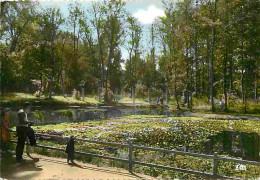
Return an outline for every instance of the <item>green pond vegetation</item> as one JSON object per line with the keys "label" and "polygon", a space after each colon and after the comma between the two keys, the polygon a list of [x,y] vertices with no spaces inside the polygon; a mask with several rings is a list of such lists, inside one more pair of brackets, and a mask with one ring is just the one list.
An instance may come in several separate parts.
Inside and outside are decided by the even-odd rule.
{"label": "green pond vegetation", "polygon": [[[162,115],[132,115],[116,119],[102,120],[93,120],[84,122],[72,123],[62,123],[54,125],[50,124],[41,126],[34,126],[35,132],[67,136],[74,135],[78,138],[86,138],[110,142],[127,143],[130,137],[134,144],[161,148],[179,150],[186,146],[192,152],[205,153],[205,143],[209,142],[209,137],[225,131],[230,131],[230,120],[209,119],[197,117],[177,117],[167,118]],[[133,155],[135,160],[187,169],[203,171],[208,172],[212,172],[212,160],[208,159],[194,157],[169,154],[143,150],[134,149]],[[123,158],[127,158],[128,152],[127,148],[119,148],[112,146],[83,142],[78,142],[74,145],[77,151],[87,152]],[[236,163],[219,161],[218,166],[218,173],[224,175],[245,178],[256,178],[260,177],[260,168],[256,166],[246,165],[246,170],[239,170]],[[156,168],[144,167],[145,166],[134,165],[134,171],[147,174],[152,176],[166,178],[195,179],[199,178],[206,179],[207,177]],[[234,132],[247,133],[253,133],[260,136],[260,122],[252,120],[237,120],[232,122],[232,127]],[[77,159],[89,163],[96,164],[100,166],[113,166],[127,169],[129,164],[87,156],[75,155]],[[39,139],[40,144],[57,147],[65,149],[66,144],[66,140],[51,138],[49,139]],[[38,148],[34,148],[34,152],[51,156],[66,157],[66,153]],[[218,155],[233,157],[224,152]]]}

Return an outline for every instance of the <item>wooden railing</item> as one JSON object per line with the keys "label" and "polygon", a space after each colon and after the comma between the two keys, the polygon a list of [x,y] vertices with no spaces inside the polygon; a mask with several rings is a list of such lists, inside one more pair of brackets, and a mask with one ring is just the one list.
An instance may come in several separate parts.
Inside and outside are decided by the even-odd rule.
{"label": "wooden railing", "polygon": [[[96,157],[124,162],[128,163],[129,172],[132,173],[134,164],[145,166],[165,169],[169,170],[178,171],[186,173],[190,173],[199,175],[208,176],[214,178],[225,178],[232,179],[236,177],[231,177],[218,174],[217,171],[218,165],[218,161],[226,161],[238,163],[259,166],[260,168],[260,162],[243,160],[237,159],[218,156],[216,152],[214,155],[210,155],[195,153],[180,151],[172,150],[142,146],[134,145],[130,140],[128,144],[124,144],[108,142],[85,139],[75,138],[75,141],[80,141],[99,144],[116,146],[121,147],[128,148],[128,159],[119,158],[90,153],[75,151],[75,154],[86,155]],[[133,149],[137,149],[167,153],[177,155],[185,155],[195,157],[199,157],[203,158],[212,159],[213,161],[212,168],[212,172],[204,172],[195,170],[191,170],[173,167],[149,163],[147,163],[139,161],[134,161],[133,158]],[[37,138],[38,137],[47,137],[64,139],[68,139],[69,137],[53,135],[44,134],[36,133]],[[64,149],[55,147],[40,145],[36,145],[36,147],[44,148],[53,150],[64,151]],[[15,143],[17,142],[13,140],[11,142]]]}

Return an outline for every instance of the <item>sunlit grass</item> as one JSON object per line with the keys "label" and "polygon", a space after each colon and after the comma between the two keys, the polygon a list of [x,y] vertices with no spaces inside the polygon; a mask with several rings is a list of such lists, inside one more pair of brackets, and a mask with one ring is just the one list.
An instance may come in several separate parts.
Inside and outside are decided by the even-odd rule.
{"label": "sunlit grass", "polygon": [[[120,98],[119,103],[132,103],[132,99],[128,97],[125,97],[121,99]],[[135,103],[147,103],[147,100],[138,98],[136,98],[135,101]]]}
{"label": "sunlit grass", "polygon": [[2,96],[0,96],[0,100],[4,102],[15,101],[28,100],[32,100],[37,99],[36,97],[30,94],[22,93],[6,93]]}
{"label": "sunlit grass", "polygon": [[86,96],[85,97],[84,101],[78,100],[72,97],[65,97],[62,95],[55,95],[50,99],[47,98],[43,96],[39,97],[35,97],[34,95],[26,93],[18,93],[14,92],[12,93],[6,93],[2,96],[0,96],[0,100],[3,102],[10,103],[26,101],[35,101],[53,103],[71,104],[82,105],[95,105],[100,104],[94,97]]}
{"label": "sunlit grass", "polygon": [[93,104],[100,104],[100,102],[99,102],[93,97],[85,96],[84,101],[78,100],[72,97],[65,97],[61,95],[59,96],[54,96],[52,97],[54,100],[62,102],[71,104],[72,103],[84,104],[88,103]]}

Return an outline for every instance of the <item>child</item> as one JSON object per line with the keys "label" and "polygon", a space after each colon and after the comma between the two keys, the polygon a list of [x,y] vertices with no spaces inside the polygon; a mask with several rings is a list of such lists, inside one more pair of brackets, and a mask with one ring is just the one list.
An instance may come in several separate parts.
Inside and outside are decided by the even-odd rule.
{"label": "child", "polygon": [[0,126],[1,132],[1,147],[3,152],[7,152],[6,145],[9,140],[10,140],[9,131],[9,121],[8,123],[9,113],[10,109],[9,108],[5,108],[1,113],[0,121],[1,123],[1,128]]}
{"label": "child", "polygon": [[73,164],[74,162],[74,136],[70,136],[69,140],[67,144],[65,152],[68,154],[67,162],[69,165],[69,161],[70,159]]}

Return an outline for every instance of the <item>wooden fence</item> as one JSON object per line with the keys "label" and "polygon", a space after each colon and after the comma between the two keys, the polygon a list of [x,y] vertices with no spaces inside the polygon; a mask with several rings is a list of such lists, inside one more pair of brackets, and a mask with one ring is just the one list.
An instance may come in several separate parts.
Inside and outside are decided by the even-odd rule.
{"label": "wooden fence", "polygon": [[[218,161],[226,161],[233,162],[241,164],[245,164],[259,166],[260,168],[260,162],[243,160],[237,159],[218,156],[216,152],[214,155],[210,155],[195,153],[180,151],[172,150],[142,146],[135,145],[130,142],[130,140],[128,144],[124,144],[108,142],[85,139],[75,138],[75,141],[80,141],[99,144],[116,146],[119,147],[127,148],[128,150],[128,159],[119,158],[90,153],[75,151],[75,154],[85,155],[90,156],[119,161],[128,163],[128,168],[130,173],[134,172],[133,171],[133,165],[135,164],[145,166],[165,169],[169,170],[178,171],[185,173],[189,173],[194,174],[206,176],[213,178],[225,178],[232,179],[236,177],[232,177],[221,175],[217,173],[218,165]],[[149,163],[147,163],[139,161],[134,161],[133,158],[133,149],[137,149],[167,153],[177,155],[185,155],[195,157],[199,157],[203,158],[212,159],[213,161],[212,168],[212,172],[204,172],[195,170],[191,170],[173,167]],[[38,137],[48,137],[53,138],[68,139],[69,137],[60,136],[36,133],[37,138]],[[44,148],[53,150],[64,151],[64,149],[55,147],[40,145],[36,145],[36,147]],[[17,142],[13,140],[11,142],[15,143]]]}

